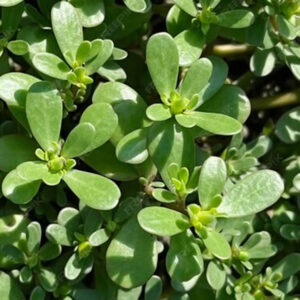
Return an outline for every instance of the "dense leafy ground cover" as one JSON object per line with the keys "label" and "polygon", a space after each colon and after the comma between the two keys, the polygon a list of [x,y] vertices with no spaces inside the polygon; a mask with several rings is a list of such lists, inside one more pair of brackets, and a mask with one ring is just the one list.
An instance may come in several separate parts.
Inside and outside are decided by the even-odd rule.
{"label": "dense leafy ground cover", "polygon": [[300,91],[299,87],[300,73],[300,0],[177,0],[172,1],[128,0],[121,1],[103,0],[0,0],[1,18],[0,59],[0,178],[2,187],[0,207],[0,300],[44,299],[79,300],[293,300],[300,299],[300,159]]}

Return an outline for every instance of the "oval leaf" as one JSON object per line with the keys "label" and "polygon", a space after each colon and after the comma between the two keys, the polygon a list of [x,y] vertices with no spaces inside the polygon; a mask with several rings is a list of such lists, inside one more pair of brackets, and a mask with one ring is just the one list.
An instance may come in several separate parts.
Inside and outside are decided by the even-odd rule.
{"label": "oval leaf", "polygon": [[191,100],[194,95],[197,94],[207,85],[212,74],[213,65],[212,64],[207,58],[202,58],[193,63],[187,72],[180,87],[180,92],[181,96],[185,97]]}
{"label": "oval leaf", "polygon": [[147,130],[145,129],[138,129],[125,136],[118,144],[116,148],[116,153],[117,157],[120,161],[132,164],[139,164],[143,162],[148,158],[147,141]]}
{"label": "oval leaf", "polygon": [[222,260],[230,259],[232,252],[229,244],[223,235],[213,230],[207,230],[207,237],[203,239],[203,241],[207,249],[216,257]]}
{"label": "oval leaf", "polygon": [[88,206],[95,209],[104,210],[109,210],[114,208],[118,203],[120,196],[120,191],[117,185],[112,181],[102,176],[82,171],[72,170],[67,172],[63,178],[67,185],[82,202]]}
{"label": "oval leaf", "polygon": [[156,103],[148,107],[146,111],[147,116],[150,120],[155,121],[163,121],[168,119],[172,117],[172,114],[168,106],[165,105],[160,103]]}
{"label": "oval leaf", "polygon": [[276,134],[279,138],[282,141],[286,143],[294,143],[300,141],[300,107],[295,107],[282,115],[278,121],[276,125]]}
{"label": "oval leaf", "polygon": [[62,151],[61,155],[67,158],[70,158],[77,157],[87,152],[90,146],[93,141],[95,133],[95,129],[93,125],[89,123],[80,123],[70,132],[64,145]]}
{"label": "oval leaf", "polygon": [[284,189],[284,184],[279,174],[271,170],[262,170],[251,174],[243,178],[226,193],[217,211],[227,214],[230,217],[240,217],[255,214],[265,209],[275,203],[280,197]]}
{"label": "oval leaf", "polygon": [[58,142],[60,135],[62,116],[63,107],[62,106],[62,100],[57,89],[51,83],[45,82],[38,82],[31,86],[27,95],[26,104],[26,113],[31,130],[35,138],[42,148],[46,151],[50,148],[52,142]]}
{"label": "oval leaf", "polygon": [[160,96],[165,95],[169,96],[172,91],[176,89],[177,79],[179,68],[179,55],[178,50],[176,44],[170,35],[166,33],[159,33],[152,36],[149,40],[147,44],[146,55],[146,59],[148,67],[150,73],[154,84]]}
{"label": "oval leaf", "polygon": [[99,25],[103,22],[104,18],[105,8],[104,3],[103,1],[95,0],[87,0],[89,1],[81,0],[73,0],[71,4],[75,7],[80,19],[81,23],[84,27],[94,27]]}
{"label": "oval leaf", "polygon": [[31,201],[33,198],[37,193],[40,185],[40,181],[36,181],[32,182],[25,179],[19,176],[16,170],[14,170],[7,174],[2,183],[2,192],[4,196],[13,202],[17,204],[25,204]]}
{"label": "oval leaf", "polygon": [[27,93],[30,87],[35,83],[40,80],[30,75],[16,72],[14,73],[7,73],[0,77],[0,98],[5,101],[14,117],[26,128],[29,128],[28,124],[25,111]]}
{"label": "oval leaf", "polygon": [[68,2],[64,1],[56,2],[51,11],[51,15],[52,27],[54,34],[60,49],[67,62],[72,66],[75,61],[76,53],[79,46],[83,40],[83,32],[81,23],[78,15],[75,8]]}
{"label": "oval leaf", "polygon": [[27,161],[31,161],[36,159],[35,151],[38,146],[33,139],[25,136],[14,134],[10,134],[12,135],[7,135],[0,138],[0,170],[7,172],[11,171],[15,168],[20,164]]}
{"label": "oval leaf", "polygon": [[221,194],[225,185],[227,177],[227,171],[225,162],[220,158],[212,156],[205,161],[201,169],[200,174],[199,180],[198,191],[199,201],[202,207],[205,209],[211,208],[213,205],[213,199],[216,195]]}
{"label": "oval leaf", "polygon": [[198,112],[189,112],[185,114],[176,115],[176,119],[182,126],[187,127],[192,127],[196,125],[201,128],[211,133],[222,135],[233,135],[240,132],[242,128],[241,123],[235,119],[226,115],[218,114],[214,113]]}
{"label": "oval leaf", "polygon": [[137,221],[136,216],[134,216],[126,223],[123,226],[111,242],[107,250],[106,257],[106,266],[108,274],[113,281],[124,288],[133,288],[144,284],[153,274],[156,268],[157,261],[156,238],[150,234],[141,229]]}
{"label": "oval leaf", "polygon": [[70,71],[70,69],[66,63],[57,56],[53,54],[49,53],[37,53],[33,58],[32,62],[36,69],[44,74],[49,76],[55,78],[63,80],[67,80],[67,77]]}
{"label": "oval leaf", "polygon": [[235,10],[227,11],[222,13],[217,16],[218,18],[218,24],[223,27],[234,28],[244,28],[249,26],[254,22],[255,18],[254,14],[250,11],[245,9],[237,9]]}
{"label": "oval leaf", "polygon": [[180,66],[189,66],[199,58],[202,52],[205,43],[205,39],[201,31],[193,29],[189,29],[183,31],[177,35],[174,39],[175,42],[178,48],[179,54],[179,62]]}
{"label": "oval leaf", "polygon": [[185,215],[176,211],[167,208],[159,207],[148,207],[140,211],[138,215],[138,220],[141,227],[148,232],[160,236],[172,236],[184,231],[190,227],[189,220]]}
{"label": "oval leaf", "polygon": [[88,122],[94,126],[95,132],[92,142],[88,149],[90,151],[97,148],[102,145],[110,139],[115,131],[118,124],[118,118],[110,104],[104,103],[96,103],[91,105],[85,110],[81,116],[80,123]]}
{"label": "oval leaf", "polygon": [[204,267],[203,260],[200,250],[199,246],[190,229],[183,232],[172,237],[170,242],[170,246],[167,255],[166,260],[166,264],[168,272],[172,280],[179,282],[186,282],[190,280],[196,276],[200,276],[202,272]]}

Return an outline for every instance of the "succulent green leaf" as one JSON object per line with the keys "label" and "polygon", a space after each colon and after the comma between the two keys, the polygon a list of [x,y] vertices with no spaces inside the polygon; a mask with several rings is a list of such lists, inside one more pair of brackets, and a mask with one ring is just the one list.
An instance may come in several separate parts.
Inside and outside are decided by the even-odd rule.
{"label": "succulent green leaf", "polygon": [[153,234],[160,236],[171,236],[175,235],[184,231],[190,227],[189,220],[185,215],[176,211],[167,208],[159,207],[148,207],[140,211],[138,215],[138,220],[141,227],[146,231]]}
{"label": "succulent green leaf", "polygon": [[180,6],[174,5],[170,8],[166,18],[166,23],[167,31],[173,36],[175,36],[179,34],[183,31],[190,26],[192,17],[183,10],[178,7]]}
{"label": "succulent green leaf", "polygon": [[271,150],[272,146],[272,141],[269,137],[265,135],[261,135],[256,139],[246,145],[246,154],[249,155],[259,158],[266,154],[267,152]]}
{"label": "succulent green leaf", "polygon": [[[24,2],[19,0],[4,0],[0,1],[0,6],[3,6],[1,10],[1,15],[2,27],[1,25],[3,35],[7,38],[8,41],[12,39],[17,31],[24,11]],[[5,1],[8,3],[14,3],[13,6],[7,6],[2,4],[6,2]]]}
{"label": "succulent green leaf", "polygon": [[27,249],[29,253],[37,252],[38,249],[41,241],[42,235],[41,227],[39,223],[37,222],[32,222],[27,226],[27,230],[26,239]]}
{"label": "succulent green leaf", "polygon": [[51,77],[62,80],[67,80],[68,75],[71,71],[67,64],[61,59],[57,56],[53,54],[49,53],[37,53],[33,58],[32,62],[35,68],[42,73]]}
{"label": "succulent green leaf", "polygon": [[83,0],[73,0],[71,4],[75,7],[80,19],[82,26],[90,28],[90,27],[94,27],[99,25],[103,22],[105,15],[105,7],[104,2],[96,0],[91,0],[87,1]]}
{"label": "succulent green leaf", "polygon": [[201,91],[200,93],[200,97],[202,100],[202,102],[205,102],[218,92],[223,85],[228,75],[228,67],[226,63],[221,58],[214,56],[209,56],[208,58],[211,62],[213,66],[212,73],[208,83]]}
{"label": "succulent green leaf", "polygon": [[209,80],[212,74],[213,66],[209,59],[205,58],[201,58],[193,63],[187,72],[180,87],[180,92],[181,96],[185,97],[191,100],[194,95],[199,93],[208,83]]}
{"label": "succulent green leaf", "polygon": [[172,91],[176,89],[177,79],[179,68],[179,53],[175,42],[169,34],[165,33],[159,33],[152,36],[147,43],[146,56],[147,65],[154,84],[157,90],[161,97],[164,95],[169,96]]}
{"label": "succulent green leaf", "polygon": [[67,62],[72,66],[75,61],[77,49],[83,40],[83,32],[82,27],[79,16],[75,8],[69,2],[63,1],[59,1],[52,7],[51,14],[52,28],[56,39],[60,49]]}
{"label": "succulent green leaf", "polygon": [[165,203],[174,203],[178,200],[177,199],[176,195],[169,191],[164,189],[163,189],[158,188],[153,190],[152,195],[154,198],[160,202]]}
{"label": "succulent green leaf", "polygon": [[202,166],[200,173],[198,189],[199,202],[204,209],[212,208],[214,197],[222,193],[227,179],[227,174],[226,165],[224,161],[220,158],[212,156],[206,160]]}
{"label": "succulent green leaf", "polygon": [[163,121],[171,118],[172,116],[172,114],[169,107],[165,105],[160,103],[155,103],[157,104],[153,104],[147,108],[146,113],[148,118],[153,121]]}
{"label": "succulent green leaf", "polygon": [[0,6],[7,7],[14,6],[22,2],[24,0],[0,0]]}
{"label": "succulent green leaf", "polygon": [[99,49],[98,55],[86,62],[85,67],[85,69],[88,75],[90,75],[98,71],[100,67],[102,67],[108,60],[111,56],[114,48],[114,45],[112,41],[110,40],[103,40],[101,44],[100,51]]}
{"label": "succulent green leaf", "polygon": [[195,154],[195,147],[193,139],[189,131],[175,123],[172,119],[167,121],[154,123],[148,130],[148,147],[149,153],[160,173],[169,190],[174,192],[175,190],[173,183],[168,174],[168,168],[170,164],[177,163],[181,167],[187,167],[191,173],[194,166]]}
{"label": "succulent green leaf", "polygon": [[114,133],[118,125],[118,118],[111,105],[107,103],[96,103],[91,105],[85,110],[81,116],[80,123],[88,122],[93,125],[95,129],[95,133],[91,144],[88,148],[89,151],[93,150],[97,148],[102,145],[110,139]]}
{"label": "succulent green leaf", "polygon": [[48,168],[46,163],[41,161],[28,161],[30,162],[25,162],[19,165],[16,169],[17,172],[19,176],[26,180],[31,181],[41,180],[47,173],[48,172]]}
{"label": "succulent green leaf", "polygon": [[84,266],[84,260],[80,260],[78,254],[76,253],[74,253],[69,259],[66,264],[64,270],[64,274],[67,279],[72,280],[76,279],[80,274],[83,270]]}
{"label": "succulent green leaf", "polygon": [[161,298],[163,285],[162,287],[162,281],[159,276],[153,275],[147,282],[145,286],[145,300],[160,300]]}
{"label": "succulent green leaf", "polygon": [[297,142],[300,140],[300,136],[299,132],[300,128],[300,107],[296,107],[286,112],[281,116],[276,125],[276,134],[279,138],[282,141],[289,144]]}
{"label": "succulent green leaf", "polygon": [[222,267],[220,263],[216,263],[218,262],[213,260],[209,262],[206,273],[206,277],[209,284],[214,290],[219,290],[224,286],[226,279],[226,273],[224,269]]}
{"label": "succulent green leaf", "polygon": [[88,153],[81,157],[82,160],[93,169],[99,173],[108,177],[116,180],[125,181],[132,180],[138,177],[137,171],[135,170],[134,166],[121,162],[116,156],[115,152],[115,148],[109,141],[102,146]]}
{"label": "succulent green leaf", "polygon": [[[250,114],[251,109],[250,102],[243,90],[236,86],[230,85],[225,85],[216,92],[211,99],[200,106],[199,110],[203,112],[209,112],[222,114],[227,115],[233,118],[238,120],[240,123],[244,123],[246,121]],[[209,87],[203,96],[211,94]],[[229,106],[228,104],[228,99],[231,99]],[[216,76],[213,72],[212,76]],[[220,79],[219,83],[222,81]],[[216,85],[216,87],[220,85]]]}
{"label": "succulent green leaf", "polygon": [[188,66],[190,65],[197,60],[200,56],[204,47],[205,41],[205,39],[203,35],[200,30],[191,29],[187,29],[179,33],[174,39],[175,42],[178,48],[179,54],[179,62],[180,66]]}
{"label": "succulent green leaf", "polygon": [[219,114],[194,111],[195,112],[189,112],[184,114],[176,115],[176,119],[179,123],[181,125],[188,128],[192,127],[197,126],[211,133],[222,135],[233,135],[240,132],[242,128],[241,123],[235,119],[226,115]]}
{"label": "succulent green leaf", "polygon": [[50,241],[59,245],[66,246],[71,246],[73,241],[70,232],[68,232],[67,228],[61,225],[57,224],[51,224],[47,227],[46,231],[46,235],[49,240]]}
{"label": "succulent green leaf", "polygon": [[176,0],[175,3],[175,4],[188,14],[192,16],[192,17],[196,17],[196,16],[198,12],[194,1],[192,0]]}
{"label": "succulent green leaf", "polygon": [[69,134],[64,144],[61,155],[65,157],[66,158],[71,158],[80,156],[89,151],[90,145],[92,144],[95,134],[95,127],[90,123],[84,122],[79,124],[75,127],[73,129]]}
{"label": "succulent green leaf", "polygon": [[[22,292],[16,283],[9,275],[2,271],[0,271],[0,289],[1,299],[6,300],[25,300],[25,298]],[[0,4],[1,6],[1,1]]]}
{"label": "succulent green leaf", "polygon": [[281,236],[286,239],[292,241],[296,241],[300,240],[300,227],[299,225],[289,224],[283,224],[285,225],[281,226],[280,231]]}
{"label": "succulent green leaf", "polygon": [[128,134],[136,129],[143,127],[143,122],[145,118],[145,111],[147,107],[145,102],[141,96],[138,93],[128,86],[122,83],[118,82],[110,82],[100,84],[96,90],[93,96],[93,102],[96,103],[102,102],[107,103],[112,105],[118,117],[119,122],[114,134],[113,138],[114,142],[118,142],[123,136]]}
{"label": "succulent green leaf", "polygon": [[258,76],[266,76],[271,73],[275,66],[276,62],[276,56],[272,49],[262,49],[264,50],[259,49],[258,48],[252,56],[250,62],[250,68],[253,73]]}
{"label": "succulent green leaf", "polygon": [[32,291],[30,297],[30,299],[28,300],[45,300],[46,294],[46,293],[40,286],[36,286]]}
{"label": "succulent green leaf", "polygon": [[218,25],[223,26],[221,27],[236,28],[244,28],[249,26],[254,22],[255,18],[254,14],[250,11],[245,9],[237,9],[235,10],[227,11],[217,15],[218,21]]}
{"label": "succulent green leaf", "polygon": [[213,230],[207,230],[207,237],[203,239],[204,244],[207,249],[216,257],[222,260],[225,260],[230,258],[232,254],[230,246],[228,242],[222,234],[217,232]]}
{"label": "succulent green leaf", "polygon": [[135,215],[130,220],[126,222],[111,242],[107,250],[106,257],[106,266],[109,277],[116,283],[124,288],[133,288],[144,284],[153,274],[156,268],[157,260],[156,238],[152,235],[144,231],[139,225]]}
{"label": "succulent green leaf", "polygon": [[290,277],[296,273],[300,271],[300,254],[296,253],[291,253],[285,257],[275,265],[272,268],[271,266],[272,274],[280,273],[282,276],[281,280],[283,280]]}
{"label": "succulent green leaf", "polygon": [[148,158],[147,141],[147,129],[137,129],[124,137],[118,144],[116,148],[116,155],[119,160],[126,163],[135,164],[139,164],[143,162]]}
{"label": "succulent green leaf", "polygon": [[246,249],[249,259],[259,259],[268,258],[276,254],[276,246],[272,245],[270,233],[263,231],[261,232],[257,232],[250,236],[250,237],[243,245],[243,249]]}
{"label": "succulent green leaf", "polygon": [[29,50],[29,46],[28,43],[22,40],[13,40],[15,41],[10,41],[7,46],[8,50],[12,52],[13,54],[18,55],[25,55],[27,54]]}
{"label": "succulent green leaf", "polygon": [[120,191],[117,185],[112,181],[102,176],[95,174],[82,171],[75,170],[71,170],[64,175],[63,179],[69,187],[80,200],[88,206],[95,209],[104,210],[109,210],[114,208],[118,203],[120,196]]}
{"label": "succulent green leaf", "polygon": [[120,48],[114,47],[112,55],[112,59],[115,60],[122,60],[128,57],[128,52]]}
{"label": "succulent green leaf", "polygon": [[58,142],[60,136],[60,132],[62,119],[62,100],[57,89],[51,83],[45,82],[39,82],[32,85],[27,95],[26,104],[26,113],[31,130],[34,136],[37,141],[45,151],[49,150],[53,142]]}
{"label": "succulent green leaf", "polygon": [[48,242],[44,244],[40,247],[39,252],[39,258],[43,261],[49,261],[54,259],[58,257],[61,253],[61,249],[60,245],[55,244],[50,242]]}
{"label": "succulent green leaf", "polygon": [[190,230],[186,230],[186,231],[171,237],[170,246],[167,255],[166,260],[166,264],[168,272],[172,280],[179,282],[186,282],[190,280],[196,276],[200,277],[204,267],[202,255],[199,246]]}
{"label": "succulent green leaf", "polygon": [[5,197],[13,202],[17,204],[25,204],[31,201],[33,198],[37,193],[40,185],[40,181],[33,181],[33,182],[25,179],[19,176],[17,171],[16,170],[12,170],[11,172],[7,174],[2,183],[2,192]]}
{"label": "succulent green leaf", "polygon": [[49,269],[44,268],[40,268],[38,273],[37,275],[42,287],[47,291],[50,292],[54,292],[56,289],[58,284],[58,280],[55,272]]}
{"label": "succulent green leaf", "polygon": [[243,178],[227,192],[223,198],[223,200],[218,208],[218,211],[226,214],[230,217],[240,217],[255,214],[265,209],[275,203],[280,197],[284,189],[284,184],[279,174],[271,170],[260,170],[262,171],[257,171]]}
{"label": "succulent green leaf", "polygon": [[89,241],[93,247],[95,247],[99,246],[109,240],[109,235],[105,229],[99,229],[90,235],[89,240]]}
{"label": "succulent green leaf", "polygon": [[35,83],[40,80],[30,75],[17,72],[14,73],[6,73],[0,77],[0,98],[5,101],[14,117],[27,129],[28,127],[28,123],[26,117],[25,111],[26,101],[26,96],[30,87]]}
{"label": "succulent green leaf", "polygon": [[35,151],[38,146],[33,139],[31,139],[26,136],[15,134],[12,134],[0,137],[0,170],[5,172],[9,172],[15,168],[20,164],[27,161],[31,161],[36,159]]}
{"label": "succulent green leaf", "polygon": [[287,20],[286,18],[281,15],[278,15],[277,18],[278,30],[281,35],[286,38],[290,40],[292,40],[296,38],[299,33],[294,25]]}
{"label": "succulent green leaf", "polygon": [[124,0],[125,5],[132,11],[139,13],[144,13],[151,9],[151,1],[149,0]]}

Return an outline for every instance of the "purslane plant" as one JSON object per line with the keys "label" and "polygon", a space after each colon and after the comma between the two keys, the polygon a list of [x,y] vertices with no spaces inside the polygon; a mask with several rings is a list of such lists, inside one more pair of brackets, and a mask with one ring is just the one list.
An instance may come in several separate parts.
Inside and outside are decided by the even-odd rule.
{"label": "purslane plant", "polygon": [[[41,161],[34,161],[24,162],[19,165],[4,178],[2,186],[3,194],[9,199],[16,203],[20,203],[24,204],[32,200],[37,192],[41,182],[51,186],[56,185],[63,179],[72,190],[83,202],[96,209],[102,209],[107,210],[111,209],[117,205],[120,195],[118,187],[111,181],[99,175],[77,170],[72,170],[76,164],[74,158],[79,156],[100,146],[108,140],[113,133],[117,123],[117,117],[110,106],[107,104],[95,104],[87,108],[81,117],[80,123],[70,132],[64,143],[60,140],[60,134],[63,111],[62,100],[59,93],[53,85],[47,82],[37,82],[30,87],[26,99],[26,116],[32,133],[36,140],[42,148],[37,148],[35,154]],[[89,192],[85,194],[83,184],[88,184]]]}
{"label": "purslane plant", "polygon": [[300,5],[298,0],[249,0],[245,1],[199,0],[152,1],[148,0],[101,1],[95,0],[0,0],[1,19],[0,32],[0,300],[85,300],[300,300],[299,280],[300,262],[299,246],[300,230],[299,89],[299,64]]}

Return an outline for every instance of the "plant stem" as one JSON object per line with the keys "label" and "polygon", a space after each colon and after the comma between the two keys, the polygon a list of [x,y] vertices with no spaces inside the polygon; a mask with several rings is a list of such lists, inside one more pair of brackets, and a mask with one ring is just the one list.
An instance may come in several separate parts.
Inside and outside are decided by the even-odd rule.
{"label": "plant stem", "polygon": [[269,97],[264,98],[262,97],[256,98],[251,101],[252,109],[253,111],[269,109],[291,105],[300,104],[300,88],[297,88],[287,93],[283,93]]}
{"label": "plant stem", "polygon": [[212,49],[212,54],[222,57],[233,57],[240,56],[251,53],[254,51],[255,47],[249,45],[243,44],[227,44],[223,45],[214,45]]}

